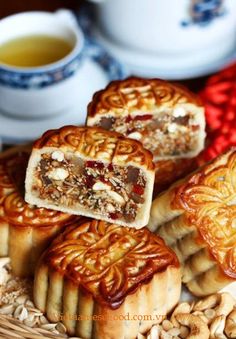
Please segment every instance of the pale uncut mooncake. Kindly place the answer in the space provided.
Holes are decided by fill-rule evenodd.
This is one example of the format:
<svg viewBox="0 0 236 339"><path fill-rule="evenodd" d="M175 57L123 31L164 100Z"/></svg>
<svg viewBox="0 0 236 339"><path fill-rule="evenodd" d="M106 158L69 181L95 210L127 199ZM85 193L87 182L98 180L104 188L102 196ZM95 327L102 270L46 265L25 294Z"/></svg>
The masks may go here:
<svg viewBox="0 0 236 339"><path fill-rule="evenodd" d="M148 224L154 180L154 167L151 153L143 148L140 142L126 138L118 133L106 131L100 128L67 126L60 129L46 132L34 145L28 166L26 178L26 201L41 207L46 207L60 211L92 217L103 220L123 225L132 226L139 228Z"/></svg>
<svg viewBox="0 0 236 339"><path fill-rule="evenodd" d="M36 263L42 253L55 236L67 226L80 218L63 213L36 207L28 204L24 200L24 182L26 169L30 152L30 148L17 147L17 148L0 154L0 257L10 256L13 273L18 276L25 277L33 275Z"/></svg>
<svg viewBox="0 0 236 339"><path fill-rule="evenodd" d="M87 126L99 126L105 129L118 132L131 138L141 141L145 148L151 151L154 157L154 161L170 159L195 157L204 148L205 130L205 120L203 107L198 97L185 88L179 85L169 83L165 81L157 79L145 79L132 77L125 80L111 82L104 90L102 90L96 93L88 107Z"/></svg>
<svg viewBox="0 0 236 339"><path fill-rule="evenodd" d="M167 247L162 239L151 232L146 228L139 230L89 219L70 227L56 239L43 255L36 270L34 288L34 301L37 308L46 313L48 319L53 322L62 321L66 327L70 335L75 335L85 339L112 339L123 338L132 339L136 338L138 333L145 333L155 324L160 323L168 312L175 306L179 299L181 288L181 280L179 262L174 252Z"/></svg>
<svg viewBox="0 0 236 339"><path fill-rule="evenodd" d="M149 226L150 230L155 231L164 238L166 242L177 254L183 268L183 281L192 293L198 296L202 296L216 292L230 283L236 281L236 168L236 150L234 149L220 156L194 173L175 185L155 199L152 206Z"/></svg>

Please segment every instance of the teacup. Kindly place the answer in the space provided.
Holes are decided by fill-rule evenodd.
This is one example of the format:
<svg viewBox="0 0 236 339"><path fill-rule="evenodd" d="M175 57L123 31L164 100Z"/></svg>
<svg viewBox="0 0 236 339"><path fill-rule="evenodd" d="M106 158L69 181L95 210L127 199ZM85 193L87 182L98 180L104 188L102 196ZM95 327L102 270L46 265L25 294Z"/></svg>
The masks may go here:
<svg viewBox="0 0 236 339"><path fill-rule="evenodd" d="M128 53L128 51L134 52L138 55L146 55L155 58L156 63L167 69L173 67L189 68L210 64L227 56L234 51L236 40L236 0L135 0L121 0L117 1L107 0L88 0L96 3L96 12L98 25L104 36Z"/></svg>
<svg viewBox="0 0 236 339"><path fill-rule="evenodd" d="M4 18L0 22L0 45L8 41L29 35L47 35L63 39L67 41L73 46L71 51L65 57L53 63L47 65L35 67L17 67L0 64L0 109L1 111L19 118L36 118L58 114L63 112L72 106L78 93L77 82L77 72L80 67L84 42L84 37L82 32L69 11L62 10L54 13L44 12L29 12L21 13Z"/></svg>

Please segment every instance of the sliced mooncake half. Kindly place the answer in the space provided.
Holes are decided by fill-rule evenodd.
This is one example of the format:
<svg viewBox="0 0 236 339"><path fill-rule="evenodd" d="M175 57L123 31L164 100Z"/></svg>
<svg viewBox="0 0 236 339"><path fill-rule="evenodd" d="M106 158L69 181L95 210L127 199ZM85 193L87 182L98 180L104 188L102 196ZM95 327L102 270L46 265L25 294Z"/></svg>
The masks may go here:
<svg viewBox="0 0 236 339"><path fill-rule="evenodd" d="M205 136L205 123L204 110L199 98L184 87L161 80L157 79L145 79L132 77L125 80L115 81L109 84L105 89L95 93L92 101L88 107L87 126L99 126L105 129L118 132L131 138L141 141L145 148L151 151L154 157L154 161L170 159L195 157L203 148Z"/></svg>
<svg viewBox="0 0 236 339"><path fill-rule="evenodd" d="M169 311L176 305L180 297L181 285L181 277L179 263L175 253L167 247L161 238L150 232L147 228L137 229L120 226L90 219L69 227L63 234L59 235L42 256L36 270L34 286L34 301L37 308L46 313L48 319L52 322L62 321L66 327L69 334L78 336L87 339L96 339L107 338L111 339L124 338L135 339L139 333L146 333L153 325L161 322Z"/></svg>
<svg viewBox="0 0 236 339"><path fill-rule="evenodd" d="M34 145L28 166L26 180L26 201L41 207L45 207L73 214L78 214L95 218L119 224L139 228L148 224L154 180L154 166L152 162L152 155L149 151L145 150L140 142L126 138L119 133L106 131L100 128L67 126L60 129L46 132Z"/></svg>
<svg viewBox="0 0 236 339"><path fill-rule="evenodd" d="M176 183L169 189L157 197L153 202L149 226L150 230L156 231L177 254L182 265L183 271L183 281L192 293L198 296L214 293L236 280L236 168L236 150L232 149L202 167L196 172L187 177L181 181Z"/></svg>

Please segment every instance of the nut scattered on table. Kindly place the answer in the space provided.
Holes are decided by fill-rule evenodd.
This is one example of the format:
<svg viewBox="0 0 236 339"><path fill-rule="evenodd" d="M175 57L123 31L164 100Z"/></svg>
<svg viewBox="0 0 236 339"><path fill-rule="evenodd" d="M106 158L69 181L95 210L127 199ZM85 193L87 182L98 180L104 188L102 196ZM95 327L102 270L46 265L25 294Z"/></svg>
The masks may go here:
<svg viewBox="0 0 236 339"><path fill-rule="evenodd" d="M236 338L236 300L228 293L217 293L193 302L183 302L179 303L168 317L163 320L161 324L153 326L147 335L139 334L137 339L205 339L209 338L214 339L219 339ZM31 299L31 285L28 280L16 278L12 276L8 258L0 258L0 275L2 279L0 283L0 320L15 321L15 325L21 324L26 327L36 330L40 333L44 334L49 333L57 335L57 338L69 338L66 333L66 327L61 323L50 323L40 310L36 309ZM70 339L79 339L74 337Z"/></svg>

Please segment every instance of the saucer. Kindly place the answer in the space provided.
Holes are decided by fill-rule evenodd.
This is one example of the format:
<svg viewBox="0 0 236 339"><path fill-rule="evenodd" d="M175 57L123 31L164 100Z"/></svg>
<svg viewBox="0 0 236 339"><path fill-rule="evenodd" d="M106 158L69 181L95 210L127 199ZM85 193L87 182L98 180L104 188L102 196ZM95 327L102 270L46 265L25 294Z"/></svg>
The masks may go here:
<svg viewBox="0 0 236 339"><path fill-rule="evenodd" d="M146 77L157 77L169 80L184 80L209 75L218 71L236 60L236 44L233 51L227 56L214 62L195 67L186 67L185 63L181 61L181 63L177 63L175 56L170 56L168 60L165 56L158 56L154 53L146 53L141 51L129 49L128 47L120 45L114 41L112 41L101 32L95 23L96 19L94 16L93 7L86 3L81 9L78 16L79 22L82 29L85 34L102 46L122 64L128 70L129 74Z"/></svg>
<svg viewBox="0 0 236 339"><path fill-rule="evenodd" d="M78 84L78 94L71 106L72 107L65 112L41 119L22 119L8 115L0 111L0 138L4 144L18 144L32 141L38 137L47 130L71 124L82 125L85 123L87 106L95 92L103 88L112 80L121 79L125 77L127 73L122 65L106 52L106 50L88 38L86 41L84 53L84 59L80 69L78 71L76 80Z"/></svg>
<svg viewBox="0 0 236 339"><path fill-rule="evenodd" d="M210 63L195 67L188 67L177 65L174 57L170 56L168 60L162 56L158 57L157 55L144 53L140 51L128 49L110 40L100 32L98 28L94 27L93 33L96 41L103 46L122 63L126 66L130 73L138 76L149 77L157 77L169 80L176 80L189 79L209 75L218 71L236 60L236 47L229 55L222 59Z"/></svg>

